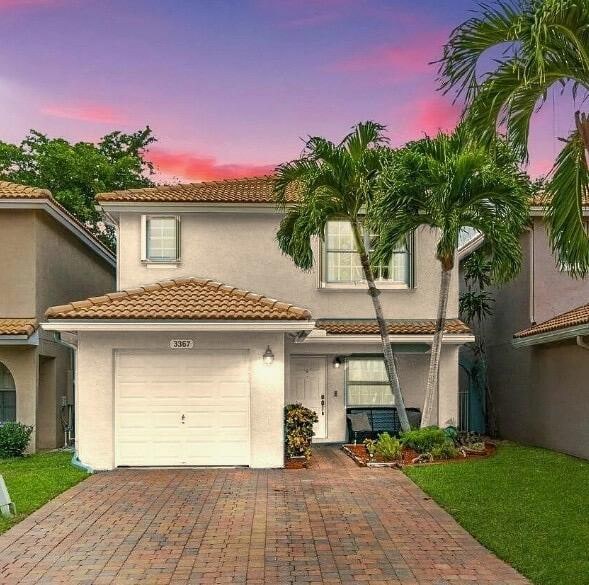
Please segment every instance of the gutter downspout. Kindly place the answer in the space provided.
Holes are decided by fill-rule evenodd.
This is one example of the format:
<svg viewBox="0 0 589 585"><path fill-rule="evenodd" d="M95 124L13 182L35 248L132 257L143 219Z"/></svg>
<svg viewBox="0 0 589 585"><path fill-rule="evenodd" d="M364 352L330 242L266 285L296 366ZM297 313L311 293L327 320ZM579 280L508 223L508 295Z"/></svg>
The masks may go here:
<svg viewBox="0 0 589 585"><path fill-rule="evenodd" d="M73 370L74 373L73 378L73 387L74 403L75 405L76 393L77 371L77 344L64 341L60 332L54 332L54 338L56 342L72 350ZM74 453L71 460L72 465L90 474L94 473L94 469L81 461L77 452L77 449L74 447ZM75 438L74 440L74 444L75 446Z"/></svg>
<svg viewBox="0 0 589 585"><path fill-rule="evenodd" d="M584 336L580 335L576 335L576 345L584 349L589 350L589 342L588 342L584 340Z"/></svg>

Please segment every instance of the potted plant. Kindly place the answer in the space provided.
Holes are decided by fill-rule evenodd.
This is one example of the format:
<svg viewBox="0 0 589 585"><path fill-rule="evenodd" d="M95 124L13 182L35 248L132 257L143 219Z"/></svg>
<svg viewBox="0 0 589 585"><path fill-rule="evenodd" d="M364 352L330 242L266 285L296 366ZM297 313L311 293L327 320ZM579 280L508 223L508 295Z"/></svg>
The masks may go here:
<svg viewBox="0 0 589 585"><path fill-rule="evenodd" d="M285 468L302 468L308 465L311 455L311 441L314 434L313 427L314 423L318 422L318 416L314 411L305 407L299 403L287 405L285 408Z"/></svg>

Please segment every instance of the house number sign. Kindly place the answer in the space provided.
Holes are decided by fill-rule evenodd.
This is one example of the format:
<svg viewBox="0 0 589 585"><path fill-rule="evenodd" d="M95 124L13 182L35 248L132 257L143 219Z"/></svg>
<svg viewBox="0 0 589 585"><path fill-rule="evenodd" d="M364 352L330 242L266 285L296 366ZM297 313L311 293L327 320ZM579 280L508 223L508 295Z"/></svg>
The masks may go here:
<svg viewBox="0 0 589 585"><path fill-rule="evenodd" d="M194 341L191 339L171 339L169 345L171 349L192 349L194 346Z"/></svg>

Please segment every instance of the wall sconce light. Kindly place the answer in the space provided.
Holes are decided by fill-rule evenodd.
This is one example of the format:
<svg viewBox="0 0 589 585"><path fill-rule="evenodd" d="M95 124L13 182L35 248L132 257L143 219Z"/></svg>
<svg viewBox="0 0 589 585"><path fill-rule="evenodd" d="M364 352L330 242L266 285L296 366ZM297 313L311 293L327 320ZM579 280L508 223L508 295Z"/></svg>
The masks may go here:
<svg viewBox="0 0 589 585"><path fill-rule="evenodd" d="M269 365L273 363L275 357L269 345L268 345L266 350L263 355L263 360L264 364Z"/></svg>
<svg viewBox="0 0 589 585"><path fill-rule="evenodd" d="M333 367L337 369L341 367L342 361L340 357L338 356L334 359L333 363Z"/></svg>

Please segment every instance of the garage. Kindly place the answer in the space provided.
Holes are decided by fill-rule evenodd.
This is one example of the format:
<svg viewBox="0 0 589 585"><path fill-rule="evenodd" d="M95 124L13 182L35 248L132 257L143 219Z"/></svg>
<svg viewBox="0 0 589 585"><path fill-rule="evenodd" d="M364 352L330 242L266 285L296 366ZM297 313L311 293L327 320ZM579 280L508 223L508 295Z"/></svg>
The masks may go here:
<svg viewBox="0 0 589 585"><path fill-rule="evenodd" d="M119 350L115 354L115 466L230 466L250 464L250 389L249 352L245 350L203 350L194 349L178 351L139 351Z"/></svg>

